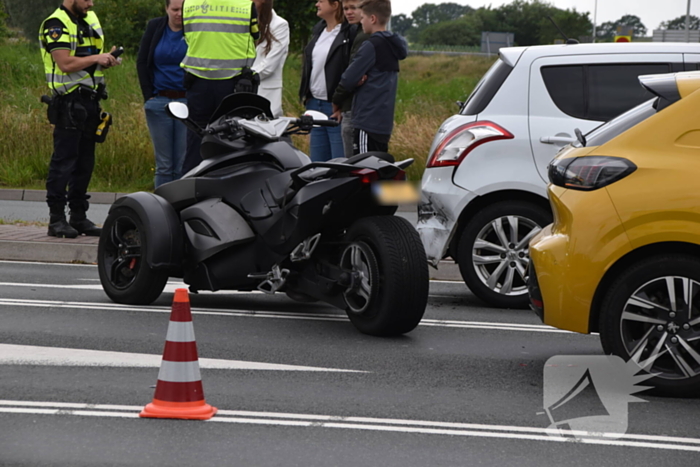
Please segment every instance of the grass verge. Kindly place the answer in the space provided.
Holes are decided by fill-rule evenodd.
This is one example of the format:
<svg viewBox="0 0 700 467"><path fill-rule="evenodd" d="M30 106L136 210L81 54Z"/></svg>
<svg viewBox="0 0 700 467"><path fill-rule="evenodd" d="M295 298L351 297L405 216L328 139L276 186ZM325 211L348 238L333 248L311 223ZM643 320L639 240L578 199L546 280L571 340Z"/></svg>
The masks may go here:
<svg viewBox="0 0 700 467"><path fill-rule="evenodd" d="M49 91L44 82L42 65L36 46L24 43L0 43L0 126L3 135L0 139L0 188L44 189L52 148L52 130L46 119L46 108L38 99ZM412 158L416 161L408 170L409 179L416 181L420 179L434 134L443 120L457 111L454 101L465 99L493 61L484 57L435 55L431 56L411 56L401 63L402 68L396 105L394 133L390 144L390 152L399 160ZM130 192L153 189L154 162L151 143L142 107L142 100L135 67L135 57L125 56L122 65L106 71L109 99L103 103L103 108L114 116L114 122L106 142L97 146L96 163L89 191ZM301 58L292 54L285 65L284 109L288 116L297 116L304 111L298 97L301 68ZM308 151L308 136L294 136L294 143L303 151Z"/></svg>

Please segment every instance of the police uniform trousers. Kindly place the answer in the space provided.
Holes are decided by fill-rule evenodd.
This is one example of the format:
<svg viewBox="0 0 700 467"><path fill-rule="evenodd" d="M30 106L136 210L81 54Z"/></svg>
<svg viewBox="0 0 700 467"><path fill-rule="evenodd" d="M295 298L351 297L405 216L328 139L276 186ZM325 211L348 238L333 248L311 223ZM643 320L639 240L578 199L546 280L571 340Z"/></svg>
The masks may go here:
<svg viewBox="0 0 700 467"><path fill-rule="evenodd" d="M236 83L235 79L213 80L200 78L186 72L185 83L190 118L203 128L204 128L215 111L224 98L234 92ZM202 160L200 152L201 138L195 133L188 129L187 136L187 146L185 159L181 173L185 174L198 165Z"/></svg>
<svg viewBox="0 0 700 467"><path fill-rule="evenodd" d="M54 149L49 166L49 171L46 184L47 194L47 203L52 213L63 212L67 203L71 212L76 213L84 213L89 207L87 191L95 163L95 144L94 134L95 122L99 121L100 108L97 100L81 97L76 91L63 98L70 100L76 100L87 110L83 115L79 115L77 120L70 115L62 115L55 127L53 133Z"/></svg>

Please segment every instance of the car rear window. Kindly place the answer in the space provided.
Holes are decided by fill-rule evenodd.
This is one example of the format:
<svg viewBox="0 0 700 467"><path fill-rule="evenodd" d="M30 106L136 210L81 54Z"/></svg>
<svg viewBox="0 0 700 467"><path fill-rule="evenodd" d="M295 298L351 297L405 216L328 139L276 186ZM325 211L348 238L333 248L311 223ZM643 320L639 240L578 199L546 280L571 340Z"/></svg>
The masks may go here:
<svg viewBox="0 0 700 467"><path fill-rule="evenodd" d="M599 146L606 143L639 123L654 115L657 111L657 107L655 104L658 98L652 98L635 107L593 130L585 135L586 145L590 147ZM578 141L574 146L581 147Z"/></svg>
<svg viewBox="0 0 700 467"><path fill-rule="evenodd" d="M670 63L643 63L635 64L575 65L542 67L541 72L546 87L553 101L561 111L574 118L598 121L607 121L652 97L651 93L639 85L638 75L666 73L672 71Z"/></svg>
<svg viewBox="0 0 700 467"><path fill-rule="evenodd" d="M475 115L481 113L488 105L500 88L514 67L509 65L499 58L491 67L477 84L459 113L463 115Z"/></svg>

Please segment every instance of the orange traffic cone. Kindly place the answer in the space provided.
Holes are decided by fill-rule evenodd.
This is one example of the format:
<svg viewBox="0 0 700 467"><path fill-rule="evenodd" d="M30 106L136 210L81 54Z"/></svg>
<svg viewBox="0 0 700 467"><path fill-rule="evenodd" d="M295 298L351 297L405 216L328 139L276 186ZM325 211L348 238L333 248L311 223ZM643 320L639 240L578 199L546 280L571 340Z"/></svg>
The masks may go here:
<svg viewBox="0 0 700 467"><path fill-rule="evenodd" d="M153 401L145 406L139 416L147 418L191 419L204 420L209 419L215 415L218 409L206 403L204 398L188 293L186 289L180 287L175 292L163 356Z"/></svg>

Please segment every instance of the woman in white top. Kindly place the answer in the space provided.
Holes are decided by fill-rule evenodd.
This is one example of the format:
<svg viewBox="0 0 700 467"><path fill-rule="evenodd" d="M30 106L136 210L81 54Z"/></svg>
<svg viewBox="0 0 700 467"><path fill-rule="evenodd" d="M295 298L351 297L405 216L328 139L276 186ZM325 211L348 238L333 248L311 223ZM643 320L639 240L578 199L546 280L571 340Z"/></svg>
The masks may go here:
<svg viewBox="0 0 700 467"><path fill-rule="evenodd" d="M260 83L258 93L270 101L272 113L276 117L282 116L283 67L287 56L290 36L288 22L277 15L273 9L273 0L252 0L256 7L260 34L260 38L256 46L256 58L252 68L260 77Z"/></svg>
<svg viewBox="0 0 700 467"><path fill-rule="evenodd" d="M330 117L333 112L331 99L349 62L351 46L357 31L355 27L351 27L345 20L340 0L319 0L316 2L317 14L322 20L313 28L311 40L304 50L304 59L300 90L300 98L308 110L319 110ZM310 146L310 156L313 161L325 161L332 158L345 157L340 126L314 128L311 133Z"/></svg>

